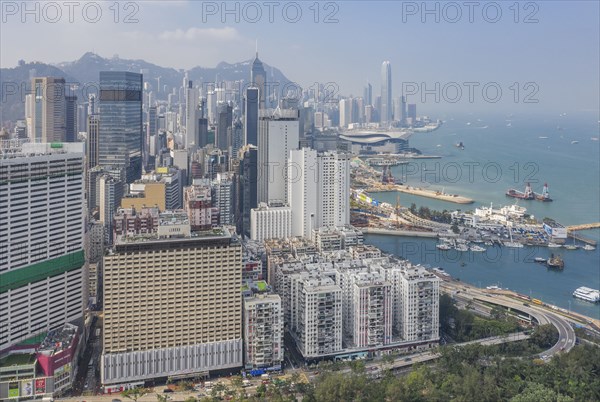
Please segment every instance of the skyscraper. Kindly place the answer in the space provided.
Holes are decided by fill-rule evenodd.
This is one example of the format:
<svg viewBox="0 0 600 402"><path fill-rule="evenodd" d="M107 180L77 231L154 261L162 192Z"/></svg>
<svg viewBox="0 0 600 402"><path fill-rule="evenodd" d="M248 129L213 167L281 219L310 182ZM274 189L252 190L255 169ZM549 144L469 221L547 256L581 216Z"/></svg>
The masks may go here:
<svg viewBox="0 0 600 402"><path fill-rule="evenodd" d="M257 147L253 145L247 145L243 151L243 158L240 162L239 168L240 170L240 202L241 228L240 232L245 236L249 236L250 232L250 219L251 209L256 208L258 204L257 199L258 164L258 154Z"/></svg>
<svg viewBox="0 0 600 402"><path fill-rule="evenodd" d="M299 145L300 132L298 116L298 110L291 109L283 110L277 109L273 115L259 120L258 157L258 202L269 203L274 201L288 203L287 172L287 167L290 150L298 149Z"/></svg>
<svg viewBox="0 0 600 402"><path fill-rule="evenodd" d="M198 108L199 96L197 88L194 88L191 80L187 82L186 95L186 115L185 119L186 125L185 147L192 147L198 145L198 135L197 131L198 119Z"/></svg>
<svg viewBox="0 0 600 402"><path fill-rule="evenodd" d="M220 103L217 108L217 129L215 135L215 146L222 150L227 151L232 143L232 123L233 117L232 106L226 103Z"/></svg>
<svg viewBox="0 0 600 402"><path fill-rule="evenodd" d="M72 144L55 142L51 144L44 143L13 145L10 153L0 152L0 170L2 177L0 181L0 309L2 318L0 322L0 351L34 335L57 328L83 316L85 290L83 277L84 253L84 162L83 143Z"/></svg>
<svg viewBox="0 0 600 402"><path fill-rule="evenodd" d="M251 70L251 85L259 89L259 98L260 96L259 107L261 109L266 109L266 96L267 98L266 89L266 73L264 67L262 63L258 57L258 51L256 51L256 56L253 62Z"/></svg>
<svg viewBox="0 0 600 402"><path fill-rule="evenodd" d="M259 104L259 89L255 87L246 88L245 101L244 126L245 134L245 144L257 145L258 133Z"/></svg>
<svg viewBox="0 0 600 402"><path fill-rule="evenodd" d="M35 141L42 142L61 142L66 140L66 111L65 82L64 78L48 77L37 77L32 79L33 98L32 113L32 130L30 134L30 138Z"/></svg>
<svg viewBox="0 0 600 402"><path fill-rule="evenodd" d="M77 142L77 113L78 109L77 102L77 96L73 95L69 95L65 97L65 134L66 142Z"/></svg>
<svg viewBox="0 0 600 402"><path fill-rule="evenodd" d="M385 61L382 63L381 74L381 123L385 126L389 125L392 121L392 86L391 65L389 61Z"/></svg>
<svg viewBox="0 0 600 402"><path fill-rule="evenodd" d="M86 150L87 164L88 170L98 165L98 150L99 122L98 115L93 114L88 116L87 127L87 139Z"/></svg>
<svg viewBox="0 0 600 402"><path fill-rule="evenodd" d="M372 86L368 81L367 84L364 90L364 94L363 98L364 98L365 105L371 105L373 104L372 93Z"/></svg>
<svg viewBox="0 0 600 402"><path fill-rule="evenodd" d="M142 170L142 92L143 78L141 74L117 71L100 72L99 129L99 164L110 171L125 170L125 178L128 183L140 178Z"/></svg>

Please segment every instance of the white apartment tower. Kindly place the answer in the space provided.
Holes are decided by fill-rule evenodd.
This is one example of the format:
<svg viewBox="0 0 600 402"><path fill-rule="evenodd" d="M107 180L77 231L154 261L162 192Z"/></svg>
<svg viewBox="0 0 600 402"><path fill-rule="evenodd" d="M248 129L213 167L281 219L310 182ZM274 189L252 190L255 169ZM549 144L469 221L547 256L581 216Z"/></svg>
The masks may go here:
<svg viewBox="0 0 600 402"><path fill-rule="evenodd" d="M348 154L333 152L326 152L319 154L312 149L305 148L290 152L290 160L288 164L288 190L292 215L292 236L311 237L313 230L326 226L344 226L350 224L350 158Z"/></svg>
<svg viewBox="0 0 600 402"><path fill-rule="evenodd" d="M82 317L87 285L84 281L84 151L82 143L26 143L21 145L13 141L0 142L0 309L2 318L0 322L0 351L40 333L61 327L66 323Z"/></svg>
<svg viewBox="0 0 600 402"><path fill-rule="evenodd" d="M291 227L292 211L290 207L286 205L273 205L269 206L261 202L257 208L251 209L250 218L251 228L250 239L260 241L276 238L281 239L287 238L291 236Z"/></svg>

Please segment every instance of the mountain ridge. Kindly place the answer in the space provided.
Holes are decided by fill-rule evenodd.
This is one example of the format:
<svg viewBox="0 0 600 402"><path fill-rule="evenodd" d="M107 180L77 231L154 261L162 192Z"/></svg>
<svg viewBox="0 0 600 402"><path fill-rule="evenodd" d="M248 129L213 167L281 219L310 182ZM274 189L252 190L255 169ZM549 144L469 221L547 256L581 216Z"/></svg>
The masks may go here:
<svg viewBox="0 0 600 402"><path fill-rule="evenodd" d="M130 71L135 72L148 71L144 76L144 81L149 83L157 100L166 100L168 94L182 86L186 70L189 79L196 83L222 81L240 81L249 82L252 59L234 63L220 62L214 67L207 67L197 66L187 70L160 66L141 59L123 59L115 55L111 58L105 58L93 52L86 52L78 60L55 63L45 63L38 61L27 63L21 60L17 67L0 69L0 96L2 100L0 107L0 122L13 121L24 118L24 103L25 95L30 88L29 72L33 69L37 70L35 76L53 76L64 77L68 83L78 83L80 87L99 82L99 71ZM268 77L267 81L278 82L283 86L291 81L278 69L263 62ZM19 88L18 94L11 94L16 84ZM77 94L79 102L83 102L81 94ZM158 78L161 88L157 89ZM165 84L168 90L165 92Z"/></svg>

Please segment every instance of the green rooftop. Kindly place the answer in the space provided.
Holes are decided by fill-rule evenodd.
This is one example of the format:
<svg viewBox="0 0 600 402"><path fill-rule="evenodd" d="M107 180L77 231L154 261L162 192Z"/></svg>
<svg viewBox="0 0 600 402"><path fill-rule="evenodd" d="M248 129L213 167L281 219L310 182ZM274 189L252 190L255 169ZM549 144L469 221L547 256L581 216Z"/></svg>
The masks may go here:
<svg viewBox="0 0 600 402"><path fill-rule="evenodd" d="M47 332L43 332L41 333L33 336L23 341L18 343L18 345L27 346L40 344L45 338L47 334Z"/></svg>
<svg viewBox="0 0 600 402"><path fill-rule="evenodd" d="M0 359L0 367L7 367L16 366L29 365L34 364L35 360L35 354L22 353L20 354L11 354Z"/></svg>
<svg viewBox="0 0 600 402"><path fill-rule="evenodd" d="M265 291L267 289L267 285L265 281L257 281L257 283L256 284L259 291Z"/></svg>

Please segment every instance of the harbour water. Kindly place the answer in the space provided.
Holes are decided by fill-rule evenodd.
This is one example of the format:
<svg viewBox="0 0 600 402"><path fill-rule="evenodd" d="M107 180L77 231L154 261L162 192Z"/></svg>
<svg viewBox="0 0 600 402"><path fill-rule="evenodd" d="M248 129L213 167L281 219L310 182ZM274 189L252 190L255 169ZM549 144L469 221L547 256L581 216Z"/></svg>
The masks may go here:
<svg viewBox="0 0 600 402"><path fill-rule="evenodd" d="M413 203L439 210L469 210L481 205L498 207L513 203L517 200L505 196L506 189L513 188L522 191L526 182L530 182L535 192L540 192L544 183L548 181L552 203L519 200L518 204L527 208L528 212L538 218L551 217L565 225L600 222L600 142L590 139L599 136L598 113L583 113L576 116L464 116L442 117L447 122L435 132L412 135L409 144L427 154L442 155L443 159L421 160L391 168L395 177L415 186L440 190L450 194L458 194L477 200L473 205L461 205L399 193L401 205L408 206ZM486 286L496 284L596 318L600 318L600 306L574 299L571 293L579 286L600 289L600 247L593 251L538 248L508 249L492 249L485 253L469 253L445 255L435 251L435 240L369 235L366 241L387 251L404 257L414 262L443 267L449 274L474 285ZM533 262L534 257L547 258L552 252L560 254L565 262L565 271L553 271ZM372 193L373 198L395 204L398 193ZM600 240L600 229L578 232L595 240ZM464 151L454 145L463 141Z"/></svg>

